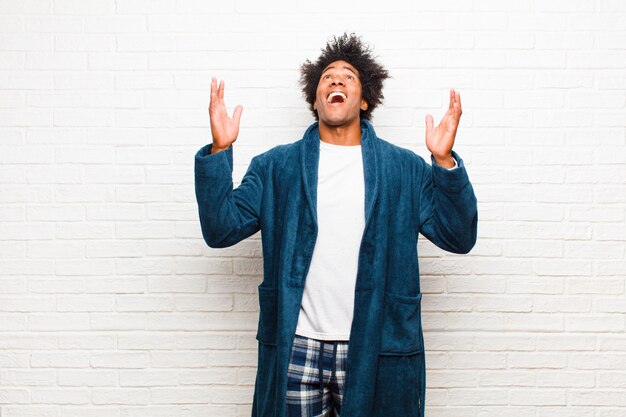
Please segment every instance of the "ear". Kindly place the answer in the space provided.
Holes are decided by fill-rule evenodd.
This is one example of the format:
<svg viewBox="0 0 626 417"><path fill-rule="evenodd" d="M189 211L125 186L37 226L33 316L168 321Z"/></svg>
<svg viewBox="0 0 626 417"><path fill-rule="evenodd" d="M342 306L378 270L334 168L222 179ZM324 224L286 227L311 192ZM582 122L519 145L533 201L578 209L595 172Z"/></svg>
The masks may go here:
<svg viewBox="0 0 626 417"><path fill-rule="evenodd" d="M366 111L368 108L368 104L366 100L364 99L362 99L361 102L361 107L360 107L362 111Z"/></svg>
<svg viewBox="0 0 626 417"><path fill-rule="evenodd" d="M314 110L318 110L316 108L316 100L314 100L313 107Z"/></svg>

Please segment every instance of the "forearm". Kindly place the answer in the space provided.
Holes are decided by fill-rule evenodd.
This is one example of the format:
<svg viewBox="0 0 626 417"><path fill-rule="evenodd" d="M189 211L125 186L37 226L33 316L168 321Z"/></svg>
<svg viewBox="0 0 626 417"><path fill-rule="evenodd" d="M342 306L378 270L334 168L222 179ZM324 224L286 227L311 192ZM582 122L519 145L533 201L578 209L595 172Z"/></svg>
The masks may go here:
<svg viewBox="0 0 626 417"><path fill-rule="evenodd" d="M459 163L459 167L452 169L447 169L440 166L433 161L433 165L424 172L423 181L423 189L421 199L421 208L420 231L430 240L438 246L445 250L456 253L467 253L475 245L477 230L477 200L463 163L456 153L454 157Z"/></svg>
<svg viewBox="0 0 626 417"><path fill-rule="evenodd" d="M257 172L250 167L240 186L233 190L232 171L232 149L222 152L211 153L211 144L199 150L195 158L195 190L203 238L210 247L223 247L230 246L251 235L258 230L258 206L260 199L260 180Z"/></svg>

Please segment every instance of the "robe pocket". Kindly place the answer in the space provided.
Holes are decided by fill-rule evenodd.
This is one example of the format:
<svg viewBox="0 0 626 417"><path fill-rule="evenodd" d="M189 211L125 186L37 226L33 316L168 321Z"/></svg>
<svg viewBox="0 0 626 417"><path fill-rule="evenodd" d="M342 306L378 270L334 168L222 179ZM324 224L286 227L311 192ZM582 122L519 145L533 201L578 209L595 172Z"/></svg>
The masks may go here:
<svg viewBox="0 0 626 417"><path fill-rule="evenodd" d="M406 296L393 294L385 292L383 306L383 317L380 355L408 355L423 352L423 340L421 322L421 302L422 294L420 293L415 296Z"/></svg>
<svg viewBox="0 0 626 417"><path fill-rule="evenodd" d="M262 343L269 345L277 345L278 313L278 288L274 287L267 287L259 286L258 289L260 313L259 314L258 331L257 329L256 339Z"/></svg>

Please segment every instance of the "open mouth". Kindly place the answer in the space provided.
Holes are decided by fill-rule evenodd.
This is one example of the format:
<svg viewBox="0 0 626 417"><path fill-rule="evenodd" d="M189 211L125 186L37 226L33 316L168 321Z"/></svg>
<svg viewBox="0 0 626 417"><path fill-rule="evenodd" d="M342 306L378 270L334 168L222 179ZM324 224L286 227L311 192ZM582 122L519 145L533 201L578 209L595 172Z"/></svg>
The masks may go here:
<svg viewBox="0 0 626 417"><path fill-rule="evenodd" d="M343 92L339 91L334 91L329 94L329 95L327 99L327 102L331 104L338 103L342 103L346 100L346 96Z"/></svg>

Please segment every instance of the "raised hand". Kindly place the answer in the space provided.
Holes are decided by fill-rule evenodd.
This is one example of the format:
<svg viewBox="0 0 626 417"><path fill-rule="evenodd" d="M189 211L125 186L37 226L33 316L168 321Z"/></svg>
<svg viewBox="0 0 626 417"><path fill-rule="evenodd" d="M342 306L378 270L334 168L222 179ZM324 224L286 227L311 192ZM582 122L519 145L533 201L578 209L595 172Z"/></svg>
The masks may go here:
<svg viewBox="0 0 626 417"><path fill-rule="evenodd" d="M450 100L448 109L437 127L433 127L433 116L429 114L426 115L426 145L428 149L432 154L437 164L449 169L454 166L454 161L451 153L460 119L462 112L460 93L450 88Z"/></svg>
<svg viewBox="0 0 626 417"><path fill-rule="evenodd" d="M212 148L212 154L228 148L236 141L239 131L240 120L243 108L241 105L237 105L233 112L233 118L229 117L226 108L224 101L224 81L221 80L218 88L216 78L212 77L209 109L210 122L213 141Z"/></svg>

